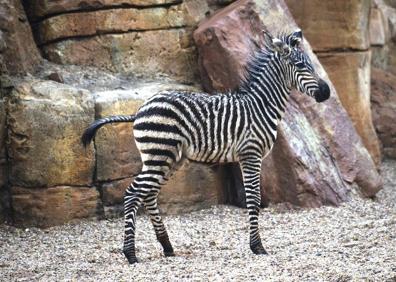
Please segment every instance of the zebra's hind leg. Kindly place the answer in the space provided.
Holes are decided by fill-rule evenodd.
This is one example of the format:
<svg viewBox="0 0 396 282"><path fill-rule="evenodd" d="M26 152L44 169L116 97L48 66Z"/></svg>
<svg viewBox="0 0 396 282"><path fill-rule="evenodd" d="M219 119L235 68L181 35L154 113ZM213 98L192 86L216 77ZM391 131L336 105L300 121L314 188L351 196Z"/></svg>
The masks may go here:
<svg viewBox="0 0 396 282"><path fill-rule="evenodd" d="M261 162L261 158L248 158L241 160L240 164L243 176L244 185L246 197L246 203L248 210L249 215L250 231L250 247L254 254L267 254L266 250L263 247L259 233L258 221L260 202L261 202L260 183Z"/></svg>
<svg viewBox="0 0 396 282"><path fill-rule="evenodd" d="M164 254L167 257L175 255L171 244L165 227L158 209L157 202L158 192L155 192L148 195L148 197L144 200L144 204L147 212L149 215L155 231L156 236L158 240L161 244L163 248Z"/></svg>
<svg viewBox="0 0 396 282"><path fill-rule="evenodd" d="M124 200L125 233L124 242L123 252L127 259L130 264L138 262L135 251L135 234L136 214L138 209L150 193L158 192L160 188L161 182L163 181L166 170L159 170L145 169L143 168L142 172L137 175L130 186L126 189Z"/></svg>

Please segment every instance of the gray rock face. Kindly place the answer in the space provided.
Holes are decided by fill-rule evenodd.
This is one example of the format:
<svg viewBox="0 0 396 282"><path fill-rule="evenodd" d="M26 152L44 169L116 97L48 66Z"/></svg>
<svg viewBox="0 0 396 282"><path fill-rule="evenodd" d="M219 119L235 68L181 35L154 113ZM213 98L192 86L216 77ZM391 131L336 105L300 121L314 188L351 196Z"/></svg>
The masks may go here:
<svg viewBox="0 0 396 282"><path fill-rule="evenodd" d="M88 91L49 81L32 80L22 83L13 91L7 101L8 119L8 152L10 164L10 182L12 186L33 187L50 187L60 185L91 185L94 166L92 147L86 150L81 146L80 139L81 133L94 119L94 100Z"/></svg>

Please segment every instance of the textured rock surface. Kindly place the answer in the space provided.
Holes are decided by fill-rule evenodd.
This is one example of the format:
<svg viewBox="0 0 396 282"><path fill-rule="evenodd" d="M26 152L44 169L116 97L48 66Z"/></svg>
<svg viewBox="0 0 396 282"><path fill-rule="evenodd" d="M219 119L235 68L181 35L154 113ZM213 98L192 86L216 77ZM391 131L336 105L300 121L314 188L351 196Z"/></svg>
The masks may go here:
<svg viewBox="0 0 396 282"><path fill-rule="evenodd" d="M28 1L27 5L31 15L34 18L39 18L55 14L80 10L87 10L100 9L112 7L116 8L129 7L140 7L153 6L174 4L182 2L182 0L59 0L55 1L51 0L35 0L33 1Z"/></svg>
<svg viewBox="0 0 396 282"><path fill-rule="evenodd" d="M59 186L46 189L30 189L18 187L12 187L11 193L13 208L14 223L20 226L31 226L46 227L63 223L75 218L82 218L95 216L97 213L97 209L100 205L99 192L94 188Z"/></svg>
<svg viewBox="0 0 396 282"><path fill-rule="evenodd" d="M396 75L396 6L388 1L378 0L374 0L372 10L378 11L378 13L382 19L383 32L385 33L385 42L381 42L381 44L376 44L376 42L372 42L372 53L373 51L372 65L377 68L383 69L392 73ZM372 20L371 29L373 29L373 33L377 31L376 36L381 32L381 22L378 18L378 20Z"/></svg>
<svg viewBox="0 0 396 282"><path fill-rule="evenodd" d="M119 33L131 31L180 28L181 27L193 26L203 18L208 10L205 0L197 0L195 1L186 1L181 4L168 7L158 7L142 9L133 8L113 9L108 9L90 12L83 12L63 14L46 19L38 24L38 35L39 43L45 43L66 38L75 37L89 36L106 33Z"/></svg>
<svg viewBox="0 0 396 282"><path fill-rule="evenodd" d="M92 149L84 150L80 143L80 135L84 128L94 120L94 109L93 100L88 91L77 89L57 82L32 80L21 83L12 93L7 103L8 111L8 132L9 138L8 151L10 162L10 181L13 186L32 187L49 187L57 185L88 185L92 180L94 162Z"/></svg>
<svg viewBox="0 0 396 282"><path fill-rule="evenodd" d="M339 174L339 168L335 165L331 154L328 150L318 134L305 116L303 111L293 99L288 107L288 111L285 117L285 121L281 125L277 141L272 153L263 162L261 183L262 187L262 203L266 205L273 203L287 202L295 205L307 207L318 207L324 204L338 205L342 202L348 199L349 190L346 184ZM293 93L293 95L302 95L299 93Z"/></svg>
<svg viewBox="0 0 396 282"><path fill-rule="evenodd" d="M332 90L332 97L323 104L317 104L311 99L295 93L291 97L297 101L298 107L305 116L296 120L288 111L281 126L280 134L286 136L284 144L281 148L271 153L282 153L288 156L293 156L294 160L286 159L287 163L297 163L303 161L302 166L292 166L289 174L294 176L293 182L298 184L295 193L301 195L299 204L307 206L316 206L322 203L331 203L336 204L346 199L347 192L346 183L356 182L365 196L373 196L380 188L380 179L373 162L362 143L345 111L338 100L335 90L330 83ZM263 25L272 32L277 33L279 25L290 31L296 28L284 3L280 1L251 1L247 0L233 3L220 13L216 14L210 19L201 23L194 35L200 54L209 54L214 51L219 57L210 66L201 64L204 60L200 59L203 77L216 77L216 82L220 82L220 89L227 89L235 86L224 84L230 81L237 81L241 77L235 77L240 72L223 67L234 61L236 57L243 62L240 67L247 61L251 48L249 39L234 41L235 36L227 38L228 33L233 34L228 28L230 20L234 21L233 15L247 15L257 13L258 17L249 16L245 20L245 24L253 27ZM291 199L282 191L290 191L290 187L286 181L276 181L283 177L282 172L272 165L264 163L264 180L273 179L273 186L281 185L276 193L263 191L263 195L279 200ZM307 43L303 46L312 59L320 77L327 78L326 74ZM255 38L251 33L254 28L241 30L240 37ZM203 79L204 85L207 89L211 89L215 83L208 83L209 79ZM330 166L321 168L312 165L319 162ZM315 137L306 139L305 132L311 132ZM268 159L281 160L282 156L275 155ZM230 79L226 80L219 79L226 76L234 76L234 80ZM301 145L301 141L292 143L303 138L308 146ZM211 73L221 68L224 72ZM328 187L319 192L317 187ZM311 174L313 169L318 171L316 175ZM244 22L244 17L239 16L240 20ZM229 43L221 45L219 41ZM301 147L307 151L301 153ZM326 169L332 172L326 174ZM225 38L218 39L219 35ZM295 138L291 138L294 133Z"/></svg>
<svg viewBox="0 0 396 282"><path fill-rule="evenodd" d="M373 7L370 11L369 31L370 39L370 44L373 45L377 45L381 46L385 44L388 39L390 35L388 22L387 19L385 19L383 14L381 10Z"/></svg>
<svg viewBox="0 0 396 282"><path fill-rule="evenodd" d="M140 32L133 32L122 34L114 34L102 35L84 39L76 40L68 40L48 45L43 48L45 56L51 61L62 64L73 64L99 67L101 68L116 72L128 73L137 76L149 78L157 78L162 76L166 76L182 82L187 82L191 83L196 81L198 73L196 61L196 55L189 29L175 29L173 30L164 30Z"/></svg>
<svg viewBox="0 0 396 282"><path fill-rule="evenodd" d="M381 159L378 138L376 134L372 120L370 100L370 52L350 52L346 53L319 53L318 58L325 68L337 91L338 96L342 104L348 113L358 133L362 139L363 143L368 150L374 161L378 165Z"/></svg>
<svg viewBox="0 0 396 282"><path fill-rule="evenodd" d="M41 60L41 57L33 39L31 29L22 6L19 0L0 0L0 73L21 74L34 71Z"/></svg>
<svg viewBox="0 0 396 282"><path fill-rule="evenodd" d="M372 71L371 87L372 93L371 98L373 114L373 119L375 126L377 132L382 144L382 148L384 156L389 157L396 158L396 123L395 125L396 117L396 75L384 71L380 69L373 68Z"/></svg>
<svg viewBox="0 0 396 282"><path fill-rule="evenodd" d="M173 214L207 208L213 205L224 202L222 192L223 184L222 169L219 167L213 168L206 165L194 163L185 164L185 165L175 172L164 187L162 187L158 199L161 211L169 214Z"/></svg>
<svg viewBox="0 0 396 282"><path fill-rule="evenodd" d="M348 1L340 0L331 1L311 0L285 0L297 23L302 29L307 39L311 44L314 51L321 51L335 49L355 49L364 50L368 49L370 44L368 31L370 0L352 0Z"/></svg>
<svg viewBox="0 0 396 282"><path fill-rule="evenodd" d="M257 14L251 6L254 2L247 2L246 4L230 6L220 11L214 16L200 24L194 34L194 39L199 51L199 56L198 63L203 85L206 91L211 92L216 91L223 91L236 88L240 82L240 78L244 76L245 71L244 66L247 54L252 54L259 44L262 38L261 34L262 26ZM219 60L219 58L228 58L225 60Z"/></svg>

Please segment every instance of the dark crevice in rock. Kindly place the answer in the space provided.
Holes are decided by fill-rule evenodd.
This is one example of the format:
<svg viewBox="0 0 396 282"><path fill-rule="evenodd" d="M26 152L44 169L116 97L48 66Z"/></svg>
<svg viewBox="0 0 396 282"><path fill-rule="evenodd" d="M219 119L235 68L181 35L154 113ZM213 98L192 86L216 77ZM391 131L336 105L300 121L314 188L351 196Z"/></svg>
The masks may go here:
<svg viewBox="0 0 396 282"><path fill-rule="evenodd" d="M157 4L141 6L142 5L124 4L111 6L97 7L78 7L79 9L67 11L52 13L46 15L41 17L37 17L33 18L31 16L31 22L33 23L37 23L44 20L61 15L68 14L76 14L81 13L101 11L105 10L126 9L135 9L140 10L156 8L169 8L173 6L181 4L184 0L180 0L172 3ZM30 10L32 8L27 5L29 4L24 4L26 8ZM24 3L27 1L23 1Z"/></svg>
<svg viewBox="0 0 396 282"><path fill-rule="evenodd" d="M132 33L137 32L144 32L168 30L178 30L188 28L188 26L184 25L180 25L182 26L175 27L171 27L152 29L147 29L141 30L137 29L133 29L126 31L116 31L102 32L90 35L77 36L73 36L65 37L49 41L45 43L39 44L39 48L49 45L58 43L63 41L72 40L78 40L89 39L97 36L106 35L116 35Z"/></svg>

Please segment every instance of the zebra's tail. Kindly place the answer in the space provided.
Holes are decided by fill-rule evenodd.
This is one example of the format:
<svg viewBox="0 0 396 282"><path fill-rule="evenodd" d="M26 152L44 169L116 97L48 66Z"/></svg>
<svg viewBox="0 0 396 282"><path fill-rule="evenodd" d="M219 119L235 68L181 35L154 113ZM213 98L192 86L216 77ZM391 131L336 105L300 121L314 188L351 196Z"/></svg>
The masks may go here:
<svg viewBox="0 0 396 282"><path fill-rule="evenodd" d="M108 123L130 122L134 122L135 118L135 115L120 115L116 116L112 116L100 119L93 122L84 132L81 138L81 142L83 143L84 147L87 147L90 143L94 137L96 133L96 131L104 125Z"/></svg>

